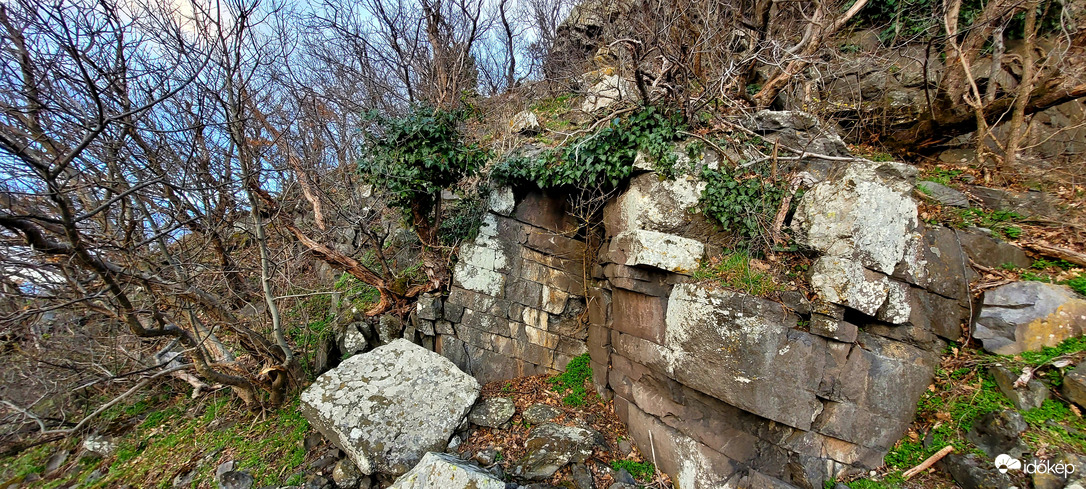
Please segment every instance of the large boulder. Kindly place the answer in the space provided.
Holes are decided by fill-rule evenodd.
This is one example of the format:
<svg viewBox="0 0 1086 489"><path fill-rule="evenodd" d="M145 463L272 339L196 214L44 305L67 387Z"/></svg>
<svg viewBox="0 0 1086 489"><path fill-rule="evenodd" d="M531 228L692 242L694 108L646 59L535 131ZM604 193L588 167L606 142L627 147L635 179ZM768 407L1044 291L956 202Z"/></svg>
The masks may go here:
<svg viewBox="0 0 1086 489"><path fill-rule="evenodd" d="M931 199L941 204L954 207L965 208L969 208L969 201L967 196L959 191L934 181L922 181L916 186L922 193Z"/></svg>
<svg viewBox="0 0 1086 489"><path fill-rule="evenodd" d="M672 378L742 409L790 426L809 430L814 414L822 408L817 396L824 352L820 350L821 340L806 333L795 330L796 318L775 302L741 293L717 289L708 285L682 284L674 286L667 306L662 346L645 343L627 346L629 338L623 334L615 350L629 356L646 358L648 366L665 370ZM656 351L634 352L633 348L651 348Z"/></svg>
<svg viewBox="0 0 1086 489"><path fill-rule="evenodd" d="M513 116L509 123L509 133L514 134L532 135L540 133L542 128L537 115L531 111L522 111Z"/></svg>
<svg viewBox="0 0 1086 489"><path fill-rule="evenodd" d="M631 179L628 190L612 201L605 207L604 216L607 232L612 235L628 230L645 230L682 235L691 226L692 220L687 210L697 205L706 184L697 177L685 174L677 176L673 179L661 179L655 174L642 174Z"/></svg>
<svg viewBox="0 0 1086 489"><path fill-rule="evenodd" d="M1001 211L1014 212L1024 217L1045 219L1059 221L1063 214L1058 208L1059 199L1047 193L1038 191L1016 192L979 186L973 186L970 190L973 196L980 200L986 207Z"/></svg>
<svg viewBox="0 0 1086 489"><path fill-rule="evenodd" d="M910 180L915 174L916 170L900 163L857 161L844 166L839 175L817 184L805 194L796 211L792 226L796 233L797 243L831 257L840 258L887 275L892 274L905 253L918 227L918 212L916 203L908 194L912 187Z"/></svg>
<svg viewBox="0 0 1086 489"><path fill-rule="evenodd" d="M1028 268L1033 262L1022 249L1014 245L995 238L991 235L991 231L978 228L970 228L956 231L959 242L971 260L980 265L990 268L998 268L1008 265L1012 265L1019 268Z"/></svg>
<svg viewBox="0 0 1086 489"><path fill-rule="evenodd" d="M763 135L767 140L777 142L787 147L804 150L810 153L834 157L850 156L850 152L842 138L832 128L824 127L815 115L798 111L782 111L762 110L752 115L746 123L747 127L756 132Z"/></svg>
<svg viewBox="0 0 1086 489"><path fill-rule="evenodd" d="M1011 355L1055 345L1070 337L1081 335L1086 327L1086 300L1067 287L1039 282L1023 281L1007 284L985 292L975 323L973 336L980 341L985 349L993 353Z"/></svg>
<svg viewBox="0 0 1086 489"><path fill-rule="evenodd" d="M624 100L628 100L636 92L631 83L624 78L617 75L612 75L605 77L591 88L581 108L583 112L589 113L609 107L618 102Z"/></svg>
<svg viewBox="0 0 1086 489"><path fill-rule="evenodd" d="M1061 393L1070 401L1081 406L1086 407L1086 362L1082 362L1063 376L1063 382L1061 388Z"/></svg>
<svg viewBox="0 0 1086 489"><path fill-rule="evenodd" d="M413 467L426 452L444 450L455 429L459 426L478 397L480 386L476 380L460 370L448 359L401 338L367 353L348 358L336 368L320 376L301 396L300 411L317 429L346 453L364 474L378 472L393 475L403 474Z"/></svg>
<svg viewBox="0 0 1086 489"><path fill-rule="evenodd" d="M391 485L389 489L505 489L505 483L477 466L464 461L451 454L428 452L422 458L416 466L400 477Z"/></svg>
<svg viewBox="0 0 1086 489"><path fill-rule="evenodd" d="M821 300L846 307L894 325L908 325L913 329L881 331L877 334L922 344L934 340L933 334L955 341L960 335L959 320L965 316L968 297L967 261L953 230L943 227L929 227L919 221L917 203L911 195L917 169L899 163L856 160L833 169L827 178L804 194L792 222L797 243L821 253L811 268L810 285Z"/></svg>
<svg viewBox="0 0 1086 489"><path fill-rule="evenodd" d="M810 282L812 289L818 293L820 298L831 303L850 307L873 317L886 301L889 292L897 289L891 288L889 279L883 275L865 268L858 262L848 257L824 256L817 259L811 269L811 277Z"/></svg>

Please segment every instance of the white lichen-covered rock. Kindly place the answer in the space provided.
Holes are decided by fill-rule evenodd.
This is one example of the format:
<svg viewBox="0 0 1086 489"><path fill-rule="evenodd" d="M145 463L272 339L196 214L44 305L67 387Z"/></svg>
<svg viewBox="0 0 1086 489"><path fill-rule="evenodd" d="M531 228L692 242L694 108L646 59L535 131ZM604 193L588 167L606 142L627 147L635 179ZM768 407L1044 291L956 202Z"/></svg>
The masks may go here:
<svg viewBox="0 0 1086 489"><path fill-rule="evenodd" d="M111 437L97 434L88 436L83 443L83 447L86 451L94 454L100 457L105 458L111 455L116 451L117 445Z"/></svg>
<svg viewBox="0 0 1086 489"><path fill-rule="evenodd" d="M531 135L539 133L542 129L537 115L531 111L522 111L513 116L510 120L509 125L509 132L512 134L518 134Z"/></svg>
<svg viewBox="0 0 1086 489"><path fill-rule="evenodd" d="M876 314L885 301L891 288L889 279L885 276L866 269L853 259L833 256L823 256L818 259L811 268L811 286L821 299L832 303L847 306L872 316ZM908 316L907 310L905 316L906 320Z"/></svg>
<svg viewBox="0 0 1086 489"><path fill-rule="evenodd" d="M693 175L680 175L673 179L662 180L654 174L645 174L632 178L628 189L605 208L605 220L609 231L618 233L623 230L644 230L673 233L690 222L687 213L688 209L697 205L706 183Z"/></svg>
<svg viewBox="0 0 1086 489"><path fill-rule="evenodd" d="M1056 345L1065 339L1083 334L1086 329L1086 300L1067 287L1039 282L1026 281L1007 284L985 292L975 324L973 336L980 341L986 350L999 354L1012 355L1026 351L1039 350L1043 347Z"/></svg>
<svg viewBox="0 0 1086 489"><path fill-rule="evenodd" d="M745 124L750 129L762 135L767 140L780 143L786 147L801 149L811 153L836 157L849 155L846 144L833 128L822 124L817 117L812 114L800 111L782 111L762 110L750 116Z"/></svg>
<svg viewBox="0 0 1086 489"><path fill-rule="evenodd" d="M908 176L916 172L896 163L878 163L866 161L858 161L848 165L841 176L818 183L804 195L793 221L797 242L828 256L857 259L863 266L882 273L891 274L904 257L906 249L918 226L918 214L916 202L907 194L912 189Z"/></svg>
<svg viewBox="0 0 1086 489"><path fill-rule="evenodd" d="M742 409L790 426L807 429L821 406L816 397L820 381L821 353L816 347L824 340L794 329L797 320L778 303L741 293L699 284L678 284L672 289L665 317L666 328L664 344L654 352L644 352L649 359L659 354L659 366L676 380Z"/></svg>
<svg viewBox="0 0 1086 489"><path fill-rule="evenodd" d="M462 288L496 297L501 296L504 289L506 277L502 272L506 270L510 261L504 248L497 238L497 222L494 215L486 215L475 239L472 243L465 243L461 248L458 261L454 269L454 282Z"/></svg>
<svg viewBox="0 0 1086 489"><path fill-rule="evenodd" d="M474 424L482 427L495 428L499 428L509 421L515 413L515 404L511 398L499 397L492 397L484 400L477 404L471 411L469 415L469 421Z"/></svg>
<svg viewBox="0 0 1086 489"><path fill-rule="evenodd" d="M619 263L630 266L648 266L680 274L690 275L698 266L705 252L704 244L696 240L660 232L634 229L625 231L614 237L610 246L611 257Z"/></svg>
<svg viewBox="0 0 1086 489"><path fill-rule="evenodd" d="M507 186L502 186L491 191L489 197L489 207L491 211L500 215L507 216L511 215L515 208L516 203L515 196L511 187Z"/></svg>
<svg viewBox="0 0 1086 489"><path fill-rule="evenodd" d="M368 339L365 336L353 323L345 329L340 341L340 349L342 353L352 354L364 351L369 345Z"/></svg>
<svg viewBox="0 0 1086 489"><path fill-rule="evenodd" d="M325 437L332 441L348 455L363 473L370 474L377 472L393 475L403 474L416 464L426 451L444 451L450 437L463 420L479 395L480 386L475 379L460 370L448 359L408 341L400 339L367 353L348 358L336 368L320 376L300 397L300 411Z"/></svg>
<svg viewBox="0 0 1086 489"><path fill-rule="evenodd" d="M608 107L621 100L627 100L633 91L631 83L625 79L617 75L612 75L604 78L590 89L588 95L582 105L581 109L585 112L592 112Z"/></svg>
<svg viewBox="0 0 1086 489"><path fill-rule="evenodd" d="M483 470L479 467L462 460L451 454L428 452L422 458L416 466L400 477L391 485L389 489L504 489L505 483Z"/></svg>

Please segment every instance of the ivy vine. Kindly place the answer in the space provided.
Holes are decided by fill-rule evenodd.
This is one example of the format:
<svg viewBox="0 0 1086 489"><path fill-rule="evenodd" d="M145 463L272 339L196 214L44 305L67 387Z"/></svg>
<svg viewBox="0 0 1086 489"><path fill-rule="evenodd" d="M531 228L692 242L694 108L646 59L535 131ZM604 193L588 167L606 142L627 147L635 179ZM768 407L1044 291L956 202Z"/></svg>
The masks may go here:
<svg viewBox="0 0 1086 489"><path fill-rule="evenodd" d="M774 216L784 195L784 189L764 175L757 171L735 175L725 171L707 169L702 170L701 178L707 183L699 200L705 215L720 224L725 231L733 232L746 239L753 239L761 235L765 223Z"/></svg>
<svg viewBox="0 0 1086 489"><path fill-rule="evenodd" d="M678 115L649 106L641 109L627 118L616 117L605 127L595 133L578 138L565 145L536 152L523 152L509 156L495 166L491 175L496 180L513 184L529 182L543 189L566 187L610 189L616 187L632 173L634 160L639 152L645 153L653 163L655 170L665 176L673 176L676 157L672 149L684 124Z"/></svg>
<svg viewBox="0 0 1086 489"><path fill-rule="evenodd" d="M489 157L488 152L463 136L458 127L468 114L466 110L446 111L417 107L402 117L385 117L374 111L367 113L365 118L374 123L372 130L365 134L365 155L359 164L359 170L365 182L390 194L390 205L405 210L420 209L427 215L440 197L441 190L450 187L465 177L475 174Z"/></svg>

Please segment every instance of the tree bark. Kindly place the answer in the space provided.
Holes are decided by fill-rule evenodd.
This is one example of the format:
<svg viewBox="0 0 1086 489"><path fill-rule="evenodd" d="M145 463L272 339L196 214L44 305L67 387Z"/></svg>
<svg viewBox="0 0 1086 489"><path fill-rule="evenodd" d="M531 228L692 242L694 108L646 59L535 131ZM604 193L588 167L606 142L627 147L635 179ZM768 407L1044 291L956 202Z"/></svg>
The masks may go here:
<svg viewBox="0 0 1086 489"><path fill-rule="evenodd" d="M1014 107L1016 98L1022 101L1021 113L1026 116L1063 103L1086 97L1086 28L1079 27L1077 31L1059 33L1052 41L1053 46L1045 58L1034 60L1033 85L1026 94L1019 90L1017 96L1002 96L984 104L982 121L978 121L975 112L965 99L970 93L969 79L961 63L953 63L953 47L948 44L947 66L929 111L925 111L915 123L890 129L883 136L888 146L897 150L909 152L930 152L956 137L976 130L979 123L991 125L1005 120ZM960 46L969 66L982 51L981 46L1010 14L1019 3L1009 0L992 0L985 9L984 14L973 25ZM1086 26L1086 9L1077 9L1078 17L1069 20L1076 26Z"/></svg>
<svg viewBox="0 0 1086 489"><path fill-rule="evenodd" d="M1001 169L1004 174L1009 174L1015 171L1015 166L1018 148L1025 135L1023 126L1025 118L1025 111L1034 82L1034 49L1036 33L1037 9L1039 0L1031 0L1024 3L1026 11L1024 33L1024 45L1022 49L1022 79L1013 106L1011 119L1007 129L1007 137Z"/></svg>

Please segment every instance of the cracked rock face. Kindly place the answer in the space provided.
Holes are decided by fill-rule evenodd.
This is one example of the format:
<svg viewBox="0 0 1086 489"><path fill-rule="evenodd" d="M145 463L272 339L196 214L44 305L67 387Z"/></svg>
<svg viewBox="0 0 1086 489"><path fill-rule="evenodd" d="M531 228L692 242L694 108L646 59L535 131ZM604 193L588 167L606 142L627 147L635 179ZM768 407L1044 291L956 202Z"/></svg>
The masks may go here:
<svg viewBox="0 0 1086 489"><path fill-rule="evenodd" d="M461 460L454 455L430 452L426 454L416 466L395 481L389 489L504 489L505 483L475 465Z"/></svg>
<svg viewBox="0 0 1086 489"><path fill-rule="evenodd" d="M611 245L611 252L613 256L621 257L621 263L631 266L647 266L680 274L689 275L696 269L705 252L704 244L696 240L659 232L643 230L633 230L621 233L614 238Z"/></svg>
<svg viewBox="0 0 1086 489"><path fill-rule="evenodd" d="M514 473L521 477L532 480L543 480L549 478L568 463L584 463L591 454L594 441L594 435L584 428L564 426L548 422L534 429L526 442L528 453L525 457L514 469Z"/></svg>
<svg viewBox="0 0 1086 489"><path fill-rule="evenodd" d="M317 429L346 453L365 475L377 472L400 476L413 467L426 452L444 450L455 429L463 420L479 395L480 386L474 378L458 369L450 360L401 338L367 353L348 358L336 368L320 376L301 396L300 411Z"/></svg>
<svg viewBox="0 0 1086 489"><path fill-rule="evenodd" d="M683 229L689 224L688 209L697 205L706 184L694 175L680 175L672 179L661 179L655 174L650 173L631 178L629 189L614 200L605 210L608 230L614 232L629 230L646 230L666 233L681 234Z"/></svg>
<svg viewBox="0 0 1086 489"><path fill-rule="evenodd" d="M805 194L794 218L793 228L797 231L797 242L829 256L859 260L863 266L885 274L891 274L904 256L910 238L918 226L917 205L901 186L895 173L906 173L888 163L856 162L848 165L843 176L820 183Z"/></svg>
<svg viewBox="0 0 1086 489"><path fill-rule="evenodd" d="M612 75L605 78L591 88L588 95L583 103L581 108L584 112L589 113L609 107L619 101L630 98L630 94L634 93L634 89L629 81L617 75Z"/></svg>

